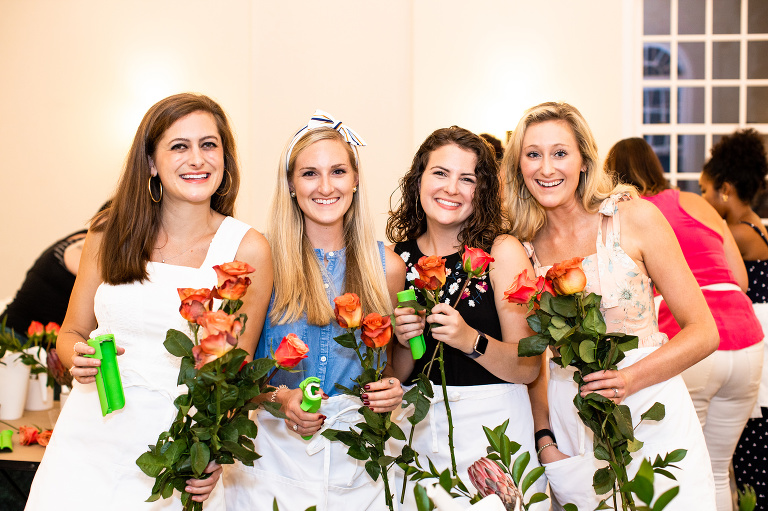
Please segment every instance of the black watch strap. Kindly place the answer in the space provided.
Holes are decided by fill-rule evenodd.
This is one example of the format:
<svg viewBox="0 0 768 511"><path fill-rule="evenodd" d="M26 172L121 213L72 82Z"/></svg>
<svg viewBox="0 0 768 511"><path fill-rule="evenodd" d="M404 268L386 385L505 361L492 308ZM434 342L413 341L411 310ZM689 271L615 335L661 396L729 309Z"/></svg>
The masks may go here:
<svg viewBox="0 0 768 511"><path fill-rule="evenodd" d="M536 432L534 436L536 445L538 445L538 443L542 438L547 437L547 436L551 438L553 442L556 442L556 439L552 431L548 429L544 428Z"/></svg>
<svg viewBox="0 0 768 511"><path fill-rule="evenodd" d="M477 337L474 344L473 350L470 354L464 354L471 359L475 359L485 354L488 344L488 340L486 336L481 332L477 329Z"/></svg>

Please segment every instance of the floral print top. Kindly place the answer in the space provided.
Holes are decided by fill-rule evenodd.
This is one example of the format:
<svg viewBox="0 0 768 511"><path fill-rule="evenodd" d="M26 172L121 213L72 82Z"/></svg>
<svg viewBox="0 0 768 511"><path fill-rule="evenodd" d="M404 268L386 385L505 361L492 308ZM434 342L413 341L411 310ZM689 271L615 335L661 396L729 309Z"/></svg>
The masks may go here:
<svg viewBox="0 0 768 511"><path fill-rule="evenodd" d="M639 347L658 347L668 341L666 334L659 332L653 293L652 279L643 273L631 257L625 253L621 246L620 225L618 210L618 202L631 199L628 194L616 194L604 200L599 209L600 219L596 242L596 252L583 260L582 265L587 278L586 293L593 292L602 296L601 309L608 332L618 332L639 336ZM541 265L536 257L533 244L527 241L524 245L532 262L537 275L544 275L550 267ZM604 237L603 230L604 223L607 227Z"/></svg>

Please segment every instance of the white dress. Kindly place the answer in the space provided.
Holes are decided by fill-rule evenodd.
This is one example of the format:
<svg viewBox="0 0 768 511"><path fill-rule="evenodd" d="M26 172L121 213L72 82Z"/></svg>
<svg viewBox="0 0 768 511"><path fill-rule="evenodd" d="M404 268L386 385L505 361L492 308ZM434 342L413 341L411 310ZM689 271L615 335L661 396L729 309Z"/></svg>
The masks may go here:
<svg viewBox="0 0 768 511"><path fill-rule="evenodd" d="M27 511L52 509L86 511L95 510L181 510L180 494L151 503L144 502L151 494L154 479L142 473L136 464L136 459L157 441L159 434L168 429L176 414L173 400L187 389L176 384L180 359L168 353L163 345L167 329L172 328L188 332L187 322L179 315L180 302L177 291L179 287L212 288L218 281L213 266L234 260L239 245L250 226L231 217L226 217L211 242L205 261L199 269L153 262L147 264L148 281L121 285L100 284L95 296L94 311L99 326L90 337L112 333L117 344L127 350L118 359L125 395L125 407L102 418L95 384L82 385L76 382L55 426L53 435L34 479L26 507ZM223 493L218 487L204 506L208 510L224 509Z"/></svg>

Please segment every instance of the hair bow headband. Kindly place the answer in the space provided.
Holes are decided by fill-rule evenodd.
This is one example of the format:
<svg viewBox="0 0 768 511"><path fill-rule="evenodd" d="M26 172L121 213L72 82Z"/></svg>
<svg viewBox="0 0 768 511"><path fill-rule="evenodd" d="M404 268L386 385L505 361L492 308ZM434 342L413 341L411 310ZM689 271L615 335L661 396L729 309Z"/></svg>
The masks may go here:
<svg viewBox="0 0 768 511"><path fill-rule="evenodd" d="M334 129L340 133L344 139L352 148L355 155L356 163L359 165L357 150L355 146L366 146L365 141L352 129L343 124L342 121L337 121L328 113L318 109L310 119L307 125L298 131L293 137L286 152L285 159L285 167L287 172L289 169L289 162L292 151L297 142L308 132L314 129L325 127Z"/></svg>

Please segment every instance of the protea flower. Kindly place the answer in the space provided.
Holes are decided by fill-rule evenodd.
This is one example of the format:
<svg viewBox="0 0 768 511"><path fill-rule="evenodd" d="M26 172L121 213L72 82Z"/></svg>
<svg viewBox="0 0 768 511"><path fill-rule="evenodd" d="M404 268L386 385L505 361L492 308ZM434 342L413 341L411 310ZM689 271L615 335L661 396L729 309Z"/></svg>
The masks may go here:
<svg viewBox="0 0 768 511"><path fill-rule="evenodd" d="M56 382L63 386L72 386L72 375L63 365L59 358L55 348L51 348L47 355L47 366L49 374L51 375Z"/></svg>
<svg viewBox="0 0 768 511"><path fill-rule="evenodd" d="M487 458L481 458L468 468L468 473L471 481L482 497L495 494L500 498L507 511L521 511L524 498L509 476L493 461Z"/></svg>

